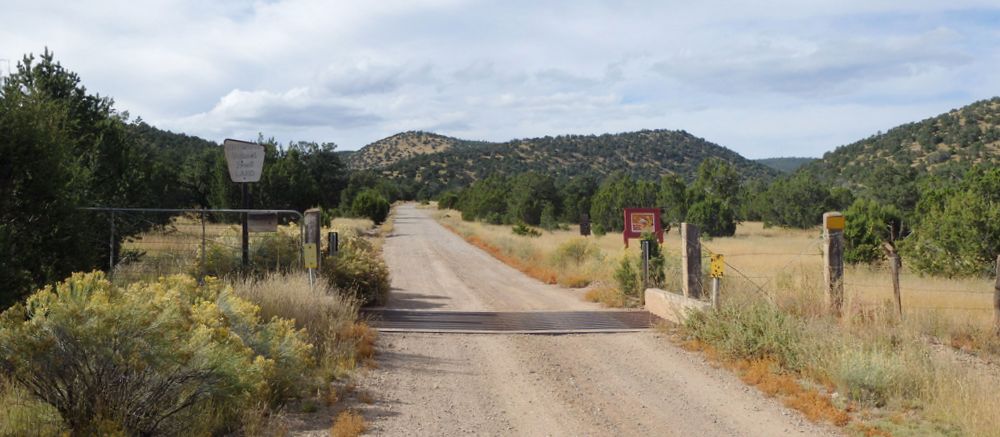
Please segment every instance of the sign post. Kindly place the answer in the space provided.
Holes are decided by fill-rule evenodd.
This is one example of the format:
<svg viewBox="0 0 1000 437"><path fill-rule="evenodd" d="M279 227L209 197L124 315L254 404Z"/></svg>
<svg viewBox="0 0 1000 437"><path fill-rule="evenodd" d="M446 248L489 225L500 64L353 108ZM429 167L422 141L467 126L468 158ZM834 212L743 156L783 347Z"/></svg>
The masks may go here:
<svg viewBox="0 0 1000 437"><path fill-rule="evenodd" d="M842 314L844 291L843 283L844 269L843 257L844 249L844 240L845 218L841 212L828 212L823 214L824 253L824 274L828 297L830 311L839 318Z"/></svg>
<svg viewBox="0 0 1000 437"><path fill-rule="evenodd" d="M265 154L263 145L232 139L226 139L223 144L225 157L227 162L229 173L232 181L241 184L241 209L249 209L250 204L247 183L260 181ZM242 266L245 270L249 265L249 238L248 215L245 211L242 215Z"/></svg>
<svg viewBox="0 0 1000 437"><path fill-rule="evenodd" d="M721 305L719 297L720 291L720 283L721 279L724 275L724 258L722 254L711 254L710 259L711 295L711 299L713 306L716 310L720 309L720 305Z"/></svg>
<svg viewBox="0 0 1000 437"><path fill-rule="evenodd" d="M643 277L643 294L648 287L649 289L649 268L650 250L650 246L651 242L648 240L642 239L644 240L640 240L641 246L642 259Z"/></svg>

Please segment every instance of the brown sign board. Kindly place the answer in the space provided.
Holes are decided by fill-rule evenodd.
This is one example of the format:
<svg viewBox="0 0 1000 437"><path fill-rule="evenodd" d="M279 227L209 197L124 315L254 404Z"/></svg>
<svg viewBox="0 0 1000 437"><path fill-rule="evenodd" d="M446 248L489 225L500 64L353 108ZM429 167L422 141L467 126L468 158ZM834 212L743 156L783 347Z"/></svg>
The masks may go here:
<svg viewBox="0 0 1000 437"><path fill-rule="evenodd" d="M639 239L642 233L647 231L654 234L659 242L663 243L664 233L660 219L660 208L625 208L624 213L624 225L623 238L626 249L628 246L628 239Z"/></svg>
<svg viewBox="0 0 1000 437"><path fill-rule="evenodd" d="M248 231L257 233L262 232L276 232L278 221L277 214L261 213L249 213L247 219L248 227Z"/></svg>

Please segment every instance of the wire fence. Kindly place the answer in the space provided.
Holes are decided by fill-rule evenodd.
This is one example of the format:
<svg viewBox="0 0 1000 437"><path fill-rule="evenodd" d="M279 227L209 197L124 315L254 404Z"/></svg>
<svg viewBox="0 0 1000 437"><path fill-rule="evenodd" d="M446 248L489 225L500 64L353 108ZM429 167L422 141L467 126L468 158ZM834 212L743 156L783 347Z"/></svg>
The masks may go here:
<svg viewBox="0 0 1000 437"><path fill-rule="evenodd" d="M783 295L806 292L825 294L823 250L823 238L812 238L807 242L798 242L796 250L784 250L762 247L725 247L726 242L720 242L717 249L712 242L702 242L703 259L713 254L723 254L727 277L722 280L723 290L738 288L752 291L772 300ZM905 268L900 272L900 291L902 307L906 313L944 311L953 317L969 316L971 321L992 318L994 278L954 278L926 277ZM892 275L887 265L846 265L844 276L844 297L855 305L882 305L893 299Z"/></svg>
<svg viewBox="0 0 1000 437"><path fill-rule="evenodd" d="M102 241L94 241L90 244L104 245L108 255L108 274L115 282L126 283L141 280L153 280L162 276L181 273L188 274L201 280L206 276L224 276L236 273L250 273L266 271L289 271L302 269L302 214L296 211L280 210L89 208L84 208L80 213L104 216L107 230ZM247 265L243 266L242 233L241 221L244 213L250 214L251 221L247 258Z"/></svg>

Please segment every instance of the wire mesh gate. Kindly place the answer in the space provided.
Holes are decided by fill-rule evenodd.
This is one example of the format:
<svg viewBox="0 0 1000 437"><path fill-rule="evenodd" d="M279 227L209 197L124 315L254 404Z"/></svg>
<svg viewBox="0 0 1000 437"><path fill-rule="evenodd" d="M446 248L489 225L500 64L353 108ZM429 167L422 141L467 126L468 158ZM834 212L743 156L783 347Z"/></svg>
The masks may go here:
<svg viewBox="0 0 1000 437"><path fill-rule="evenodd" d="M124 283L142 280L153 280L164 275L183 273L191 275L201 280L206 276L226 276L231 274L271 271L285 272L303 269L303 245L304 241L303 214L293 210L237 209L170 209L148 208L94 208L79 208L86 213L105 214L107 218L108 237L105 241L92 243L105 245L108 255L108 274L114 281ZM251 229L248 251L249 266L243 267L241 219L244 213L264 224Z"/></svg>

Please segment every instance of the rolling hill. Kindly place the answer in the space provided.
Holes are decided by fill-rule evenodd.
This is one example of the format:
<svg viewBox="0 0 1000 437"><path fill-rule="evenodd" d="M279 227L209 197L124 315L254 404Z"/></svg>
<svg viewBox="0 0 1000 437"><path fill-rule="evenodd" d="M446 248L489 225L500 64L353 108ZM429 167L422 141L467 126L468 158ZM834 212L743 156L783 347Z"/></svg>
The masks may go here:
<svg viewBox="0 0 1000 437"><path fill-rule="evenodd" d="M497 172L512 174L534 171L557 176L572 176L586 173L604 175L619 171L648 178L656 178L666 173L676 173L689 180L693 179L698 165L707 158L714 157L729 162L746 178L770 179L778 175L778 171L745 158L733 151L683 131L657 130L644 130L636 132L598 135L571 135L513 140L501 143L475 142L421 132L406 132L372 143L346 158L351 168L372 170L390 178L407 179L428 183L432 190L463 185Z"/></svg>
<svg viewBox="0 0 1000 437"><path fill-rule="evenodd" d="M784 173L791 173L804 165L816 160L818 158L798 157L778 157L774 158L755 159L755 161L759 163Z"/></svg>
<svg viewBox="0 0 1000 437"><path fill-rule="evenodd" d="M862 186L881 172L891 168L895 173L904 172L916 176L928 173L946 173L957 174L977 163L989 163L1000 164L1000 96L974 103L922 121L905 124L856 142L842 146L826 154L820 159L803 166L799 171L813 173L823 180L847 186Z"/></svg>
<svg viewBox="0 0 1000 437"><path fill-rule="evenodd" d="M397 134L372 143L353 153L344 156L348 167L354 170L375 169L383 168L417 156L445 152L454 148L468 148L484 144L454 138L427 132L415 131L410 131Z"/></svg>

